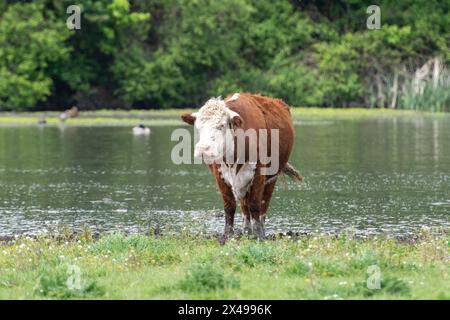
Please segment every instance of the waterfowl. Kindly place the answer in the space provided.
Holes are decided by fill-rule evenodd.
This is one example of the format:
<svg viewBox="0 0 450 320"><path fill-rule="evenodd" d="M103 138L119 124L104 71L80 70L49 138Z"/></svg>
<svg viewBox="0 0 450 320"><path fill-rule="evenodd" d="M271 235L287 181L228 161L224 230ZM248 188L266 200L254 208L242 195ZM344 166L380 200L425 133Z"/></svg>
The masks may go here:
<svg viewBox="0 0 450 320"><path fill-rule="evenodd" d="M133 134L136 135L146 135L150 134L150 129L144 125L143 124L139 124L138 126L133 127Z"/></svg>
<svg viewBox="0 0 450 320"><path fill-rule="evenodd" d="M41 116L38 121L38 124L41 125L45 125L47 122L45 117L43 116Z"/></svg>

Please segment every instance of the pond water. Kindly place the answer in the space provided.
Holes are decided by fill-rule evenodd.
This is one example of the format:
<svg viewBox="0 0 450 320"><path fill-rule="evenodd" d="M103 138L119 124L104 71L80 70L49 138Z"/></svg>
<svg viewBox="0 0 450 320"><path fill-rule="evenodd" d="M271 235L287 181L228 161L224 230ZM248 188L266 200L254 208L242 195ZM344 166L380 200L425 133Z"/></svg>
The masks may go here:
<svg viewBox="0 0 450 320"><path fill-rule="evenodd" d="M146 232L151 226L173 231L186 227L208 232L222 231L224 222L220 196L216 190L214 179L204 165L176 165L171 162L171 149L177 143L171 141L170 136L175 127L154 126L150 137L133 136L129 127L24 126L20 127L0 127L0 235L23 234L34 234L56 229L59 224L77 229L87 225L98 231ZM305 183L298 185L286 179L280 179L269 210L267 222L268 232L305 232L340 233L350 229L357 233L399 235L415 232L424 226L449 228L450 220L450 117L436 117L311 121L296 121L297 140L290 162L300 169L305 178ZM236 224L241 225L241 215L237 212Z"/></svg>

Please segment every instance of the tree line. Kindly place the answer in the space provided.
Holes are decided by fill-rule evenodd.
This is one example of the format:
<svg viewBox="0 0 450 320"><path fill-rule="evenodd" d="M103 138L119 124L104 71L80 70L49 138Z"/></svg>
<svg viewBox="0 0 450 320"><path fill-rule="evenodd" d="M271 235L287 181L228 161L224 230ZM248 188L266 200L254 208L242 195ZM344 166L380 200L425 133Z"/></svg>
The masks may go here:
<svg viewBox="0 0 450 320"><path fill-rule="evenodd" d="M450 73L448 67L450 60L450 2L434 0L379 1L381 28L373 30L367 28L369 1L261 0L63 0L17 1L0 1L0 110L39 110L64 109L73 104L83 109L116 108L161 108L198 106L209 97L242 91L254 92L279 97L294 106L405 108L439 111L450 111ZM75 3L81 7L81 29L72 31L67 26L67 8Z"/></svg>

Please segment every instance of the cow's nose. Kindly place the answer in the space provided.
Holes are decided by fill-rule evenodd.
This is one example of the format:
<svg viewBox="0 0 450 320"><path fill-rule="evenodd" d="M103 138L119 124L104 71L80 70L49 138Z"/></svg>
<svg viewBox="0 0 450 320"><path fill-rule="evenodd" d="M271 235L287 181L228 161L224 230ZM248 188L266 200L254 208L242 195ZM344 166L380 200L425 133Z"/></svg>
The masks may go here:
<svg viewBox="0 0 450 320"><path fill-rule="evenodd" d="M210 145L202 144L197 144L196 147L195 154L196 152L197 156L203 155L209 153L207 152L211 149Z"/></svg>

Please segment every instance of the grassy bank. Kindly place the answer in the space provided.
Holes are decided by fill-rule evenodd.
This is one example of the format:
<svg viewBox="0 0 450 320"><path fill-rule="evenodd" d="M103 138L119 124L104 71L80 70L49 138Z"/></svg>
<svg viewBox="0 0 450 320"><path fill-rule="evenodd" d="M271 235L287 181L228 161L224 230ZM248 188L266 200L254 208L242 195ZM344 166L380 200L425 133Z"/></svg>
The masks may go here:
<svg viewBox="0 0 450 320"><path fill-rule="evenodd" d="M36 238L19 238L0 243L0 299L25 298L37 299L58 298L139 299L143 298L156 299L264 299L450 299L449 240L448 235L433 236L425 232L414 241L402 242L393 239L377 238L366 240L357 240L350 237L310 236L293 239L285 238L261 242L245 239L233 239L222 245L216 240L189 236L137 236L108 235L94 241L88 233L75 237L57 238L45 236ZM376 286L376 274L378 269L381 276L380 289L368 289L367 280Z"/></svg>
<svg viewBox="0 0 450 320"><path fill-rule="evenodd" d="M80 117L67 120L64 125L93 126L97 125L102 126L108 125L117 126L126 126L135 125L141 123L151 126L170 125L181 125L180 113L195 111L192 109L167 109L165 110L132 110L128 111L120 110L112 110L82 111ZM356 119L367 118L420 117L445 117L450 116L448 113L439 113L421 112L406 110L380 109L373 109L351 108L344 109L328 108L302 108L291 108L291 112L295 121L310 120ZM37 125L38 121L41 117L45 117L48 125L60 125L59 116L60 112L48 112L20 113L0 112L0 125Z"/></svg>

